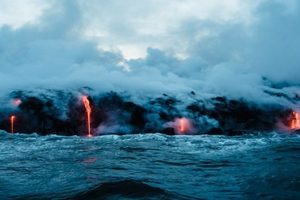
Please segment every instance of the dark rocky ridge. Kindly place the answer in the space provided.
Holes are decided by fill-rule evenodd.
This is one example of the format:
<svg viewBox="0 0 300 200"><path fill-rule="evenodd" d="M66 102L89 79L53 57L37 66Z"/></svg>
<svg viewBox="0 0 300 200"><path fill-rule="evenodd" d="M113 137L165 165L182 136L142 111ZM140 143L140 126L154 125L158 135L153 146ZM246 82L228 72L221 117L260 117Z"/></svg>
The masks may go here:
<svg viewBox="0 0 300 200"><path fill-rule="evenodd" d="M215 97L203 100L196 98L196 94L192 92L192 100L187 101L166 95L136 102L128 96L112 92L101 94L95 94L95 92L91 92L89 98L92 108L92 128L94 134L122 134L145 133L153 133L158 132L168 134L175 134L175 129L167 124L178 118L185 117L190 119L196 131L190 134L222 134L233 135L259 131L268 132L277 129L277 124L279 120L284 124L288 124L287 120L291 112L291 110L282 106L276 105L266 105L262 106L257 104L251 103L241 99L229 99L225 97ZM38 93L22 91L11 92L10 99L20 99L22 103L19 106L0 108L0 129L10 132L10 127L9 116L13 114L17 119L15 126L16 132L25 133L38 133L44 135L52 133L66 135L86 135L86 125L85 110L80 101L80 92L69 92L54 90L49 90Z"/></svg>

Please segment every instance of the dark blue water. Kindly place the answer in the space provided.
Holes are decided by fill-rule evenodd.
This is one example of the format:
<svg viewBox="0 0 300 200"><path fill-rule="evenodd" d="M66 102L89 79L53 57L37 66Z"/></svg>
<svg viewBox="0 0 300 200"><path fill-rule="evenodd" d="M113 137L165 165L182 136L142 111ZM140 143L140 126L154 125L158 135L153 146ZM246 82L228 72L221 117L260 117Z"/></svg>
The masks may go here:
<svg viewBox="0 0 300 200"><path fill-rule="evenodd" d="M300 199L300 137L296 135L285 135L273 133L266 135L251 135L234 137L220 136L167 136L159 134L115 136L105 136L90 138L51 136L24 135L18 134L13 135L1 132L0 137L0 200L11 199Z"/></svg>

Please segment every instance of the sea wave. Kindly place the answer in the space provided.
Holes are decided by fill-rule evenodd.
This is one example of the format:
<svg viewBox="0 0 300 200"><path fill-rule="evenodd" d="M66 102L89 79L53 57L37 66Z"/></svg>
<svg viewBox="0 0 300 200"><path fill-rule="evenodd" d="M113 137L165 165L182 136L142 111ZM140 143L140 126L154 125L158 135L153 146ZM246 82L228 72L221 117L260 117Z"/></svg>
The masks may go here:
<svg viewBox="0 0 300 200"><path fill-rule="evenodd" d="M161 134L108 135L88 138L89 137L49 135L45 136L21 134L11 134L0 131L0 200L13 199L142 199L239 199L244 198L252 199L264 197L274 199L279 199L288 194L291 199L299 199L300 195L299 187L300 183L299 167L300 163L299 151L300 139L299 135L273 133L236 136L216 136L208 135L186 136L169 136Z"/></svg>
<svg viewBox="0 0 300 200"><path fill-rule="evenodd" d="M183 200L187 200L188 198L175 193L170 192L158 187L155 187L145 183L145 182L134 180L122 180L124 181L110 182L102 183L102 184L87 191L79 193L72 197L67 199L85 200L90 199L104 199L102 200L109 199L166 199Z"/></svg>

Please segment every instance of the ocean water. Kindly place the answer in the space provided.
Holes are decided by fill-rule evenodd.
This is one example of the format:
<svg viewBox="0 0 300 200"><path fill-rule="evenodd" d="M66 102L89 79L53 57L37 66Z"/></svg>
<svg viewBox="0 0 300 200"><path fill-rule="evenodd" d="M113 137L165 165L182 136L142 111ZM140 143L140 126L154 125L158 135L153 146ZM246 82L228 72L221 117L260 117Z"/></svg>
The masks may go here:
<svg viewBox="0 0 300 200"><path fill-rule="evenodd" d="M79 137L47 136L0 133L0 199L121 199L245 199L300 199L300 136L291 134L279 134L275 133L238 136L233 137L204 135L196 136L168 136L160 134L113 136L101 136L90 138Z"/></svg>

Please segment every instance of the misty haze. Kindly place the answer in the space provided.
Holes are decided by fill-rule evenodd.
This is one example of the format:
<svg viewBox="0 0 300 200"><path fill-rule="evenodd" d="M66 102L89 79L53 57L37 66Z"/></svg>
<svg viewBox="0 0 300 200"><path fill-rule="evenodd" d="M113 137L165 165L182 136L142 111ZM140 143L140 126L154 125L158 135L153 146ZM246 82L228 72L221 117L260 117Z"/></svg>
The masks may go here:
<svg viewBox="0 0 300 200"><path fill-rule="evenodd" d="M17 199L63 199L176 199L180 200L203 199L300 199L300 77L300 2L296 0L142 0L87 0L0 0L0 200Z"/></svg>

